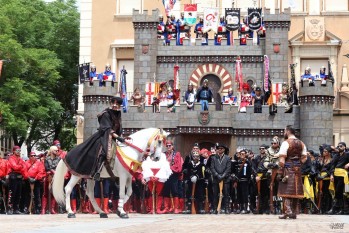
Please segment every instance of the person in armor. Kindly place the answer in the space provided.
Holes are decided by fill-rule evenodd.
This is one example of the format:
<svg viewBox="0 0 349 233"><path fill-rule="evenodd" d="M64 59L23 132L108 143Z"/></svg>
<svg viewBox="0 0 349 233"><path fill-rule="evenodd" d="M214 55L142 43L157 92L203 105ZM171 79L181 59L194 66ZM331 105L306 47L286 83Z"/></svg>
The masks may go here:
<svg viewBox="0 0 349 233"><path fill-rule="evenodd" d="M192 204L196 205L198 209L198 213L203 214L205 213L204 208L203 209L205 183L204 178L205 166L200 160L200 156L198 151L193 151L192 154L192 158L187 167L188 171L187 170L187 175L186 177L188 178L187 183L188 185L187 192L186 196L189 197L187 204L188 205L187 209L191 214Z"/></svg>
<svg viewBox="0 0 349 233"><path fill-rule="evenodd" d="M324 214L328 212L331 209L332 205L332 196L329 189L330 183L331 167L332 163L332 159L331 155L332 149L330 146L326 146L322 151L322 155L319 161L320 169L320 175L318 178L318 195L320 206L320 213Z"/></svg>
<svg viewBox="0 0 349 233"><path fill-rule="evenodd" d="M277 179L279 180L278 195L283 198L284 202L284 214L278 218L281 219L288 219L286 218L296 219L297 215L297 211L298 199L304 199L304 193L302 183L301 168L301 164L306 162L307 156L307 152L306 147L303 142L295 137L295 130L292 126L288 125L285 129L284 134L285 141L281 145L279 153L279 170Z"/></svg>
<svg viewBox="0 0 349 233"><path fill-rule="evenodd" d="M121 119L121 111L122 98L118 97L112 97L110 101L111 106L103 111L98 115L99 127L98 131L89 138L68 152L64 159L65 164L66 164L71 172L84 178L89 178L93 177L95 180L99 180L100 176L100 172L103 166L110 166L109 164L115 154L116 148L116 140L120 142L125 142L125 139L121 137L122 130Z"/></svg>
<svg viewBox="0 0 349 233"><path fill-rule="evenodd" d="M197 94L197 102L200 102L201 104L201 111L208 111L209 109L209 107L208 103L212 102L213 96L212 90L208 87L208 81L206 78L203 82L203 86L202 87L198 89Z"/></svg>
<svg viewBox="0 0 349 233"><path fill-rule="evenodd" d="M105 66L105 70L104 72L99 74L98 76L99 84L100 87L103 86L105 87L106 85L106 81L111 81L112 83L112 87L114 87L114 83L116 82L116 78L115 73L112 72L110 64L106 64Z"/></svg>
<svg viewBox="0 0 349 233"><path fill-rule="evenodd" d="M182 172L183 160L181 156L180 152L174 150L173 143L172 141L167 141L166 144L167 150L165 154L166 154L166 158L169 164L172 171L172 173L169 178L164 184L163 192L162 193L164 197L164 204L165 208L163 212L164 213L170 213L174 211L175 215L180 213L180 208L178 188L179 176L180 176ZM174 210L173 210L171 197L172 195L174 206Z"/></svg>
<svg viewBox="0 0 349 233"><path fill-rule="evenodd" d="M327 81L328 77L328 75L326 75L326 69L323 65L320 69L320 70L319 74L315 76L315 80L321 80L321 86L326 86Z"/></svg>
<svg viewBox="0 0 349 233"><path fill-rule="evenodd" d="M169 46L172 38L176 39L176 24L174 15L172 15L171 18L167 18L167 21L165 25L165 36L166 34L165 41L165 45Z"/></svg>
<svg viewBox="0 0 349 233"><path fill-rule="evenodd" d="M311 68L309 67L308 66L305 70L304 74L301 77L301 84L303 87L303 82L307 81L309 84L309 86L314 86L314 77L311 73Z"/></svg>
<svg viewBox="0 0 349 233"><path fill-rule="evenodd" d="M268 166L268 173L269 173L271 177L270 182L270 206L271 204L274 211L274 213L281 213L281 208L282 198L277 196L278 182L277 178L276 180L276 176L279 166L278 168L278 163L280 144L279 138L276 136L274 136L271 142L271 146L267 149L267 153L270 162Z"/></svg>
<svg viewBox="0 0 349 233"><path fill-rule="evenodd" d="M48 205L52 208L49 210L51 214L56 214L56 202L54 198L52 193L51 186L52 179L55 173L56 168L61 158L58 154L59 151L57 146L51 146L48 153L44 163L45 167L46 175L44 183L44 192L42 198L42 205L41 214L45 214L46 212L46 206L48 202L49 198L51 201Z"/></svg>
<svg viewBox="0 0 349 233"><path fill-rule="evenodd" d="M270 213L269 208L269 193L270 177L270 173L268 173L268 167L270 162L270 158L267 154L266 151L267 153L268 146L264 144L259 147L260 154L255 157L252 161L254 170L256 174L257 192L258 197L257 202L257 208L258 212L256 211L253 213L260 214L264 214L262 213L268 214Z"/></svg>
<svg viewBox="0 0 349 233"><path fill-rule="evenodd" d="M29 192L27 196L26 205L25 205L28 210L28 212L38 214L40 214L41 208L40 198L41 192L41 186L43 182L46 175L45 168L44 164L39 160L36 157L36 153L32 151L29 155L29 160L26 161L27 171L28 175L28 179L30 186ZM28 208L30 204L30 193L32 187L33 189L34 197L33 204L34 208L34 212L33 212Z"/></svg>
<svg viewBox="0 0 349 233"><path fill-rule="evenodd" d="M265 104L264 99L264 95L261 94L261 89L260 87L256 87L255 91L255 95L252 98L252 104L254 107L254 113L262 113L262 105L264 105Z"/></svg>
<svg viewBox="0 0 349 233"><path fill-rule="evenodd" d="M349 154L346 150L346 144L345 142L341 142L338 144L338 148L339 154L333 159L332 163L330 181L334 182L335 194L333 202L333 205L331 209L327 214L342 214L345 212L343 211L344 205L344 187L349 184L348 172L349 168Z"/></svg>
<svg viewBox="0 0 349 233"><path fill-rule="evenodd" d="M219 195L224 195L221 204L221 213L229 214L230 194L230 183L231 167L231 163L230 158L228 154L228 149L225 145L217 143L216 145L217 155L211 155L211 165L210 169L212 176L213 182L212 180L213 192L213 204L214 214L218 214L218 209L219 200L223 197ZM223 188L224 189L220 190L220 184L223 184Z"/></svg>
<svg viewBox="0 0 349 233"><path fill-rule="evenodd" d="M186 25L186 23L184 19L184 12L181 12L180 18L176 21L176 33L177 31L176 40L176 45L183 45L183 40L189 38L190 27Z"/></svg>
<svg viewBox="0 0 349 233"><path fill-rule="evenodd" d="M19 207L20 202L22 186L23 179L27 178L27 174L26 172L27 168L24 161L21 157L20 155L21 149L19 146L14 146L12 151L13 151L8 160L8 170L9 182L8 187L9 185L8 200L8 209L9 207L7 214L21 214Z"/></svg>
<svg viewBox="0 0 349 233"><path fill-rule="evenodd" d="M253 31L250 30L248 24L248 16L245 16L242 23L240 25L239 31L240 45L246 45L247 43L247 38L253 37L250 35L252 34L253 36Z"/></svg>
<svg viewBox="0 0 349 233"><path fill-rule="evenodd" d="M166 44L165 39L167 36L167 31L165 30L165 26L164 19L162 15L160 15L159 18L159 22L157 26L157 38L164 41L163 43L164 45Z"/></svg>
<svg viewBox="0 0 349 233"><path fill-rule="evenodd" d="M224 16L222 16L221 18L220 16L220 21L218 27L217 33L214 36L214 45L221 45L222 39L225 38L226 40L227 36L226 24Z"/></svg>
<svg viewBox="0 0 349 233"><path fill-rule="evenodd" d="M93 86L93 81L98 79L98 74L96 70L96 66L93 64L91 64L91 66L89 76L89 80L90 86Z"/></svg>
<svg viewBox="0 0 349 233"><path fill-rule="evenodd" d="M237 97L235 96L234 95L233 89L231 88L228 89L228 93L225 97L224 95L222 99L222 104L226 103L231 105L232 106L237 104Z"/></svg>
<svg viewBox="0 0 349 233"><path fill-rule="evenodd" d="M199 17L199 21L195 26L194 33L196 33L196 38L201 39L201 45L208 45L208 33L203 33L204 24L203 23L203 17L201 16Z"/></svg>

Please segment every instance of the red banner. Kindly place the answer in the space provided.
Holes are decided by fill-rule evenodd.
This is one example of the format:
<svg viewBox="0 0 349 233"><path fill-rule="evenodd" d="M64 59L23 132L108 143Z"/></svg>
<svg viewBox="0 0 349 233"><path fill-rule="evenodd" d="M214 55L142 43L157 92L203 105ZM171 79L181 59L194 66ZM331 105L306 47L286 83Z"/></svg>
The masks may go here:
<svg viewBox="0 0 349 233"><path fill-rule="evenodd" d="M243 89L243 81L242 70L242 66L241 59L239 58L236 59L235 72L235 80L237 84L238 82L238 86L240 93Z"/></svg>

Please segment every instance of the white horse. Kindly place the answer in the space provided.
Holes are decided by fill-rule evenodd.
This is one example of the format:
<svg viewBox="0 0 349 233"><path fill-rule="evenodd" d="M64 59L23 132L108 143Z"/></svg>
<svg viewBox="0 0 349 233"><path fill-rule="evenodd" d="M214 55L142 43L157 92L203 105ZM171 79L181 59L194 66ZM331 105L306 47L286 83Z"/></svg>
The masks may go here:
<svg viewBox="0 0 349 233"><path fill-rule="evenodd" d="M132 175L129 171L133 168L125 168L125 162L136 168L141 165L144 153L148 149L156 155L160 155L164 150L163 145L168 133L167 133L161 129L153 128L147 128L130 135L130 139L118 146L118 150L112 170L115 176L119 177L119 194L120 198L118 204L118 209L117 213L120 218L129 218L123 207L124 205L132 194ZM81 177L72 174L70 180L63 190L64 182L64 176L68 170L66 165L62 159L57 166L52 185L52 191L56 201L61 204L65 204L68 214L68 218L75 218L75 215L71 208L70 201L70 195L74 186L77 184ZM108 218L107 214L103 212L96 202L94 196L94 191L95 181L91 179L87 179L87 188L86 193L94 208L100 215L100 218ZM104 167L103 167L100 178L109 178L110 176ZM125 187L127 191L125 193Z"/></svg>

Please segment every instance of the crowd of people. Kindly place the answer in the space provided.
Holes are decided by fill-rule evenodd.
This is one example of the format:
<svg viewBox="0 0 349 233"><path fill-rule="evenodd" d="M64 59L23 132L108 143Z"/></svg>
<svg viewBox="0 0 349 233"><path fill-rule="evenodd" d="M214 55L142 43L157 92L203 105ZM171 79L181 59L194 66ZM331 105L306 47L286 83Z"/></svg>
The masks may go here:
<svg viewBox="0 0 349 233"><path fill-rule="evenodd" d="M182 46L184 41L191 38L191 25L187 24L184 18L184 12L181 12L180 18L176 19L175 15L167 16L166 22L161 14L159 17L159 22L157 26L157 31L158 39L163 40L163 45L169 46L171 43L171 39L175 40L177 46ZM224 16L220 16L217 31L214 35L214 45L222 46L222 39L226 39L226 45L233 45L232 36L231 32L226 28L227 22ZM253 38L253 31L249 28L247 20L247 16L245 16L242 21L238 30L240 45L247 45L247 38ZM208 40L209 36L204 27L204 21L203 16L199 16L197 25L195 23L194 30L197 39L201 39L201 45L208 45ZM259 38L264 38L266 31L263 23L257 31L257 42L259 42Z"/></svg>
<svg viewBox="0 0 349 233"><path fill-rule="evenodd" d="M230 152L228 147L220 143L210 148L200 148L198 143L194 144L188 155L183 157L175 148L173 141L166 141L166 152L160 157L155 158L150 154L146 156L142 166L143 171L139 171L133 180L133 194L125 206L125 211L142 213L209 214L246 214L250 213L259 214L282 213L287 210L287 199L296 196L282 194L284 184L292 184L291 174L282 172L285 168L289 173L292 167L299 167L301 194L297 193L297 202L291 202L295 214L284 215L294 219L296 213L317 214L349 214L348 180L349 152L345 142L340 142L337 147L331 145L323 144L319 147L319 153L309 150L297 153L283 152L279 137L273 137L269 146L262 143L257 154L250 150L240 146L234 152ZM0 214L48 214L65 213L64 206L57 206L51 191L51 182L58 162L67 155L61 148L60 143L57 139L46 153L38 155L31 151L29 158L26 162L20 156L20 147L14 146L13 151L0 160L1 199L0 206ZM102 178L95 182L95 196L97 203L106 214L117 211L119 190L117 182ZM74 187L71 197L71 204L73 212L88 213L95 213L85 193L86 182L83 178L80 183ZM292 138L294 131L290 126L287 130L292 135L285 138ZM67 183L70 176L69 171L65 177ZM300 149L305 150L304 144ZM297 156L297 163L293 159ZM286 163L282 158L286 158Z"/></svg>

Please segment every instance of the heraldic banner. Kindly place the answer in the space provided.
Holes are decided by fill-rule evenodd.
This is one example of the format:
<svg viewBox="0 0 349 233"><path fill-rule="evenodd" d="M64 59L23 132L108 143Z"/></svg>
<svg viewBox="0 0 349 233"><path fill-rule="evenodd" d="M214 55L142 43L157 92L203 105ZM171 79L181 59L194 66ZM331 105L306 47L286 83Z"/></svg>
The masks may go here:
<svg viewBox="0 0 349 233"><path fill-rule="evenodd" d="M82 84L86 81L84 80L89 80L89 76L90 64L88 63L83 63L85 64L80 64L79 67L79 74L80 84Z"/></svg>
<svg viewBox="0 0 349 233"><path fill-rule="evenodd" d="M186 25L191 26L195 25L197 20L197 4L184 4L184 20Z"/></svg>
<svg viewBox="0 0 349 233"><path fill-rule="evenodd" d="M280 103L280 100L282 92L282 87L283 83L272 83L272 91L273 103L275 104Z"/></svg>
<svg viewBox="0 0 349 233"><path fill-rule="evenodd" d="M204 21L203 32L205 33L211 30L215 33L219 32L218 31L219 15L219 9L217 8L205 8L204 11Z"/></svg>
<svg viewBox="0 0 349 233"><path fill-rule="evenodd" d="M250 30L254 31L259 30L262 25L262 16L261 18L262 12L262 8L248 8L248 25Z"/></svg>
<svg viewBox="0 0 349 233"><path fill-rule="evenodd" d="M148 82L146 83L145 92L146 96L146 100L145 102L146 106L152 106L153 100L155 96L156 99L158 92L159 94L160 88L160 83L156 82Z"/></svg>
<svg viewBox="0 0 349 233"><path fill-rule="evenodd" d="M226 23L226 27L228 31L234 31L238 29L239 29L240 25L240 9L238 8L225 8L225 15Z"/></svg>

